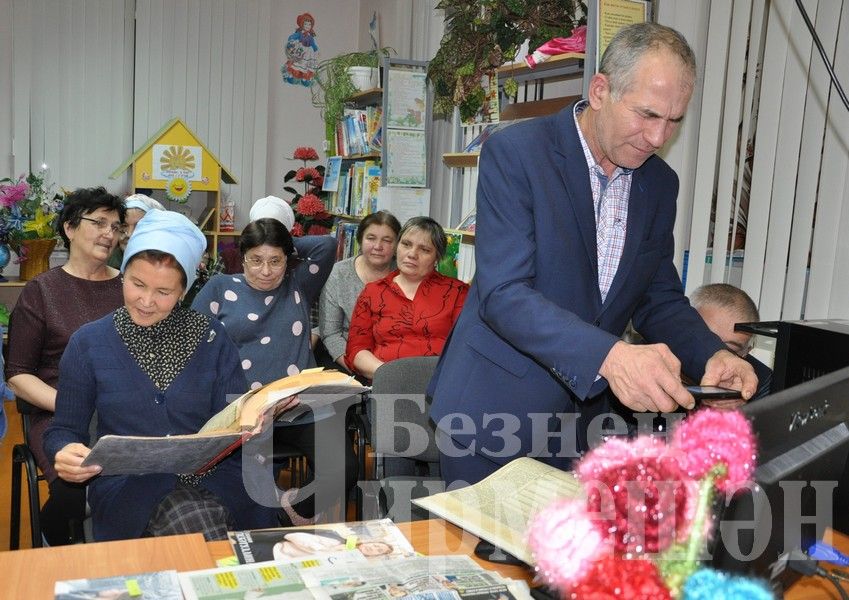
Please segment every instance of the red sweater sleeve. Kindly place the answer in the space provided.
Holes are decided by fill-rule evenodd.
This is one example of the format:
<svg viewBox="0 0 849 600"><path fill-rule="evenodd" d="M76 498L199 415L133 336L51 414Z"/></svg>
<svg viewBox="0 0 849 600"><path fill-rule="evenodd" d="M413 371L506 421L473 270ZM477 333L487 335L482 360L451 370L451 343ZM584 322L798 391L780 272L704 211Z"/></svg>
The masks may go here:
<svg viewBox="0 0 849 600"><path fill-rule="evenodd" d="M368 284L361 293L355 305L350 324L344 360L350 370L355 371L353 364L355 355L362 350L374 351L375 344L374 331L374 317L372 313L370 288L371 284Z"/></svg>

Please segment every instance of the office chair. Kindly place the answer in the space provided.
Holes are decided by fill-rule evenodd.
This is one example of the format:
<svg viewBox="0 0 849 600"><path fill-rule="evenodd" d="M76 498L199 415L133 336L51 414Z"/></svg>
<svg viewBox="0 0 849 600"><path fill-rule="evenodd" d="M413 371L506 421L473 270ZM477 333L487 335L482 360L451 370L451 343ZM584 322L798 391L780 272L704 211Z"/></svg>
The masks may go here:
<svg viewBox="0 0 849 600"><path fill-rule="evenodd" d="M36 413L36 408L28 402L16 397L17 410L21 416L23 431L24 441L14 446L12 452L11 508L10 513L10 550L17 550L20 546L21 496L22 472L26 472L26 479L29 503L31 536L33 548L43 547L40 520L40 505L39 482L45 480L44 474L38 469L33 453L27 443L30 425L30 415Z"/></svg>
<svg viewBox="0 0 849 600"><path fill-rule="evenodd" d="M428 517L427 512L411 505L409 500L445 491L439 470L439 454L435 441L435 429L430 419L430 402L424 395L438 361L438 356L404 358L386 363L376 370L367 407L372 454L374 461L372 482L364 492L370 499L369 518L389 516L396 520L415 520Z"/></svg>

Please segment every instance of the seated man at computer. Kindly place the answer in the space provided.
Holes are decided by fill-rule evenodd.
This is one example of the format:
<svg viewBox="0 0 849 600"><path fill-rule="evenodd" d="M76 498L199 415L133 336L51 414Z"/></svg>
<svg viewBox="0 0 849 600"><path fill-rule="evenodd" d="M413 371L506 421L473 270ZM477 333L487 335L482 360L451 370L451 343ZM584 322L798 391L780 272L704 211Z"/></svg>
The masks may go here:
<svg viewBox="0 0 849 600"><path fill-rule="evenodd" d="M751 297L741 289L729 284L717 283L705 285L696 289L690 296L690 302L701 316L710 330L722 339L729 350L743 358L752 365L758 378L758 388L752 400L760 398L769 394L772 380L772 370L759 360L750 355L750 351L753 346L753 335L747 332L734 330L734 324L744 322L755 322L760 320L758 309Z"/></svg>

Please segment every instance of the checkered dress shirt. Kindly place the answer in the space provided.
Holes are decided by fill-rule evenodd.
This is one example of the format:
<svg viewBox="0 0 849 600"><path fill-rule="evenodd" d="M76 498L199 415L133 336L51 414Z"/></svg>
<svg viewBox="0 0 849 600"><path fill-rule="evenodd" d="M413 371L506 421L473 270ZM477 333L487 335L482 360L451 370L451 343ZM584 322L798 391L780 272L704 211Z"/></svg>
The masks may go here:
<svg viewBox="0 0 849 600"><path fill-rule="evenodd" d="M627 225L628 204L633 170L617 167L609 179L592 155L578 123L578 116L582 110L588 106L588 101L577 103L574 109L574 118L583 150L588 164L596 222L598 277L599 291L604 302L616 273L624 247Z"/></svg>

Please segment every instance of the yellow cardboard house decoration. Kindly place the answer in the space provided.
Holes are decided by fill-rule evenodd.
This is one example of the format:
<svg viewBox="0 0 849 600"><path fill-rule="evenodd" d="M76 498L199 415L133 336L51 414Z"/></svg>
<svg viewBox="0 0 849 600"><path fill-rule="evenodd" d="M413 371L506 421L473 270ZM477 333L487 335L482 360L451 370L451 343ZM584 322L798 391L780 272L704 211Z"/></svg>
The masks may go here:
<svg viewBox="0 0 849 600"><path fill-rule="evenodd" d="M205 234L213 238L212 249L217 248L217 238L222 232L220 225L221 205L221 183L238 184L237 180L183 121L174 117L150 138L128 159L109 176L112 180L122 175L128 167L132 167L132 183L133 193L137 189L163 189L170 200L181 203L185 203L192 190L214 193L214 202L210 202L198 221ZM226 234L235 235L232 231Z"/></svg>

